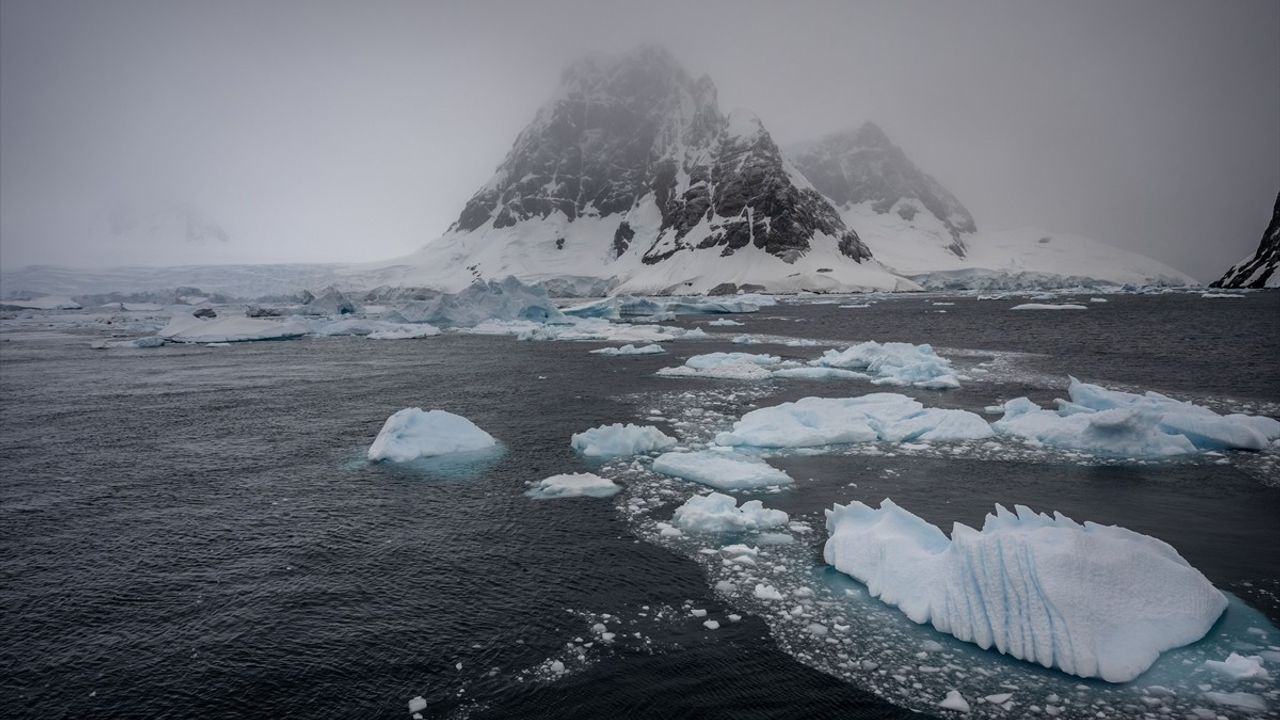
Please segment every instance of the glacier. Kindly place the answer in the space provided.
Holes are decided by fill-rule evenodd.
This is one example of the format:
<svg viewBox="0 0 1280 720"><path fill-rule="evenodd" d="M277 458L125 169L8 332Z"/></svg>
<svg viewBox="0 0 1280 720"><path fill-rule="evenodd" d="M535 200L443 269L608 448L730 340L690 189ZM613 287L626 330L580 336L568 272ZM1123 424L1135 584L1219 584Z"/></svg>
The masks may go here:
<svg viewBox="0 0 1280 720"><path fill-rule="evenodd" d="M368 461L408 462L420 458L484 450L495 447L498 441L467 418L446 411L434 409L426 411L416 407L399 410L387 419L367 452Z"/></svg>
<svg viewBox="0 0 1280 720"><path fill-rule="evenodd" d="M747 501L738 506L736 499L726 494L714 492L707 495L694 495L674 510L672 523L682 530L699 533L727 533L765 530L785 526L789 519L788 514L780 510L764 508L760 500Z"/></svg>
<svg viewBox="0 0 1280 720"><path fill-rule="evenodd" d="M1017 505L1013 514L998 504L978 531L956 522L950 539L938 528L886 499L876 509L856 501L826 510L828 538L824 547L824 562L865 584L871 595L903 612L910 619L976 645L1077 676L1125 683L1144 673L1164 651L1191 643L1206 635L1228 604L1225 596L1165 542L1121 527L1076 522L1056 512L1052 517Z"/></svg>
<svg viewBox="0 0 1280 720"><path fill-rule="evenodd" d="M927 408L915 399L897 393L872 393L854 398L827 398L811 397L749 411L733 424L732 430L716 434L715 443L724 446L746 446L768 448L787 448L882 441L895 442L944 442L985 439L994 434L989 424L974 413L956 409Z"/></svg>
<svg viewBox="0 0 1280 720"><path fill-rule="evenodd" d="M1072 378L1068 390L1070 400L1057 400L1058 410L1048 410L1024 397L1008 401L1003 406L1004 416L991 425L999 434L1020 437L1033 443L1113 457L1167 457L1213 450L1263 450L1280 437L1280 421L1268 417L1237 414L1221 415L1205 407L1174 399L1155 392L1139 394L1110 390Z"/></svg>
<svg viewBox="0 0 1280 720"><path fill-rule="evenodd" d="M612 481L592 473L573 473L555 475L544 479L535 484L525 495L535 499L554 499L572 497L609 497L618 493L622 489Z"/></svg>
<svg viewBox="0 0 1280 720"><path fill-rule="evenodd" d="M873 384L882 385L909 386L931 389L943 389L958 388L960 384L949 360L939 356L928 343L918 345L902 342L890 342L882 343L871 341L850 346L843 351L829 350L809 364L820 367L863 371L869 375Z"/></svg>
<svg viewBox="0 0 1280 720"><path fill-rule="evenodd" d="M768 465L765 461L752 457L731 452L712 450L689 452L670 452L660 455L653 461L652 468L655 472L678 477L722 490L738 490L777 486L791 486L794 481L786 472Z"/></svg>
<svg viewBox="0 0 1280 720"><path fill-rule="evenodd" d="M631 424L614 423L614 424L595 427L571 436L571 446L585 456L599 458L627 456L671 448L677 444L676 439L665 434L656 427Z"/></svg>

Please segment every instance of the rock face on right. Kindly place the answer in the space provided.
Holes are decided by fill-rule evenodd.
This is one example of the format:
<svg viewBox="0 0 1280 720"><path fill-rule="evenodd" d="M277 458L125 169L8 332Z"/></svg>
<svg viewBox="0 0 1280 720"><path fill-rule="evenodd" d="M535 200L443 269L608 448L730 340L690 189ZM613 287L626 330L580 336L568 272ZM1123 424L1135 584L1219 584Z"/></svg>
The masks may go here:
<svg viewBox="0 0 1280 720"><path fill-rule="evenodd" d="M1017 505L1015 514L998 505L979 531L956 522L950 538L938 527L885 499L878 510L856 501L826 511L829 538L823 551L826 563L864 583L871 595L900 610L910 619L979 646L1074 675L1124 683L1144 673L1164 651L1195 642L1207 634L1227 606L1227 598L1165 542L1121 527L1076 522L1056 512L1052 517Z"/></svg>
<svg viewBox="0 0 1280 720"><path fill-rule="evenodd" d="M1211 287L1232 288L1280 288L1280 211L1280 194L1278 194L1272 218L1255 253L1228 269L1222 278L1212 283Z"/></svg>

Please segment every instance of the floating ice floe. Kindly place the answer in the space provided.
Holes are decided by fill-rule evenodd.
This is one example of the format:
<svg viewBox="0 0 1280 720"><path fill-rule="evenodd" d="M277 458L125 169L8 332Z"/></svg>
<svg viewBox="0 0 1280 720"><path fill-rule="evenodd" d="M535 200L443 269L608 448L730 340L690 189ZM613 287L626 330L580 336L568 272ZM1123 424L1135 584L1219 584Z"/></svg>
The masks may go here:
<svg viewBox="0 0 1280 720"><path fill-rule="evenodd" d="M388 328L371 332L367 337L373 340L394 340L417 339L439 335L441 331L436 327L425 324L407 324L396 328Z"/></svg>
<svg viewBox="0 0 1280 720"><path fill-rule="evenodd" d="M637 347L635 344L627 344L620 347L607 347L590 351L591 354L598 354L614 356L642 355L661 354L665 353L664 348L657 344L651 344Z"/></svg>
<svg viewBox="0 0 1280 720"><path fill-rule="evenodd" d="M1069 400L1057 400L1057 411L1045 409L1026 398L1018 398L1003 404L1004 417L991 425L998 433L1015 436L1044 445L1118 457L1164 457L1210 450L1261 450L1280 437L1280 421L1268 417L1237 414L1221 415L1205 407L1173 399L1155 392L1139 394L1110 390L1070 378Z"/></svg>
<svg viewBox="0 0 1280 720"><path fill-rule="evenodd" d="M552 499L572 497L609 497L619 492L621 488L610 480L591 473L576 473L555 475L541 480L525 494L535 499Z"/></svg>
<svg viewBox="0 0 1280 720"><path fill-rule="evenodd" d="M728 495L714 492L708 495L694 495L674 511L672 524L684 531L702 533L728 533L765 530L785 526L789 519L787 513L780 510L765 508L760 500L747 501L738 506L736 499Z"/></svg>
<svg viewBox="0 0 1280 720"><path fill-rule="evenodd" d="M412 339L440 335L440 329L429 324L401 323L365 318L345 318L337 320L313 320L310 333L319 337L350 336L363 336L373 339Z"/></svg>
<svg viewBox="0 0 1280 720"><path fill-rule="evenodd" d="M735 422L731 430L717 434L715 441L719 445L775 448L786 447L808 447L838 444L872 442L879 440L893 442L944 442L983 439L994 435L987 422L974 413L956 409L925 408L921 403L907 396L894 393L874 393L854 398L826 398L810 397L748 412Z"/></svg>
<svg viewBox="0 0 1280 720"><path fill-rule="evenodd" d="M1200 295L1201 298L1212 299L1246 298L1246 295L1238 293L1225 293L1205 292Z"/></svg>
<svg viewBox="0 0 1280 720"><path fill-rule="evenodd" d="M692 452L669 452L659 456L653 462L652 469L657 472L678 477L722 490L747 489L794 484L792 478L785 472L769 465L763 460L731 452L709 450Z"/></svg>
<svg viewBox="0 0 1280 720"><path fill-rule="evenodd" d="M1267 708L1266 702L1262 696L1253 693L1241 692L1220 692L1206 691L1203 696L1217 705L1238 708L1250 712L1266 712Z"/></svg>
<svg viewBox="0 0 1280 720"><path fill-rule="evenodd" d="M389 417L368 450L367 456L370 461L405 462L420 458L489 449L496 445L496 440L489 434L464 417L442 410L426 411L416 407L401 409Z"/></svg>
<svg viewBox="0 0 1280 720"><path fill-rule="evenodd" d="M125 348L132 349L162 347L167 341L161 337L150 336L128 340L114 340L106 339L94 341L90 344L90 348L99 349Z"/></svg>
<svg viewBox="0 0 1280 720"><path fill-rule="evenodd" d="M727 318L722 318L705 323L709 326L725 327L730 326L743 326L744 323Z"/></svg>
<svg viewBox="0 0 1280 720"><path fill-rule="evenodd" d="M1012 307L1009 309L1019 311L1042 310L1086 310L1087 306L1076 304L1056 304L1034 303L1024 303Z"/></svg>
<svg viewBox="0 0 1280 720"><path fill-rule="evenodd" d="M873 384L882 385L911 386L933 389L956 388L960 385L949 360L938 356L929 344L916 345L902 342L882 343L871 341L853 345L842 351L830 350L809 364L816 367L861 371Z"/></svg>
<svg viewBox="0 0 1280 720"><path fill-rule="evenodd" d="M1269 673L1264 667L1262 658L1258 656L1243 656L1233 652L1224 660L1220 661L1211 660L1205 661L1204 666L1210 670L1235 680L1248 680L1268 677Z"/></svg>
<svg viewBox="0 0 1280 720"><path fill-rule="evenodd" d="M771 370L783 362L778 356L737 352L715 352L692 356L681 366L660 369L656 374L668 377L697 377L727 379L758 380L767 379L772 376Z"/></svg>
<svg viewBox="0 0 1280 720"><path fill-rule="evenodd" d="M571 438L571 446L588 457L616 457L667 449L677 444L676 439L666 435L657 427L615 423L610 425L600 426L575 434Z"/></svg>
<svg viewBox="0 0 1280 720"><path fill-rule="evenodd" d="M296 338L307 334L311 331L306 324L296 321L277 321L235 316L204 319L188 314L177 314L156 335L169 341L183 343L237 342Z"/></svg>
<svg viewBox="0 0 1280 720"><path fill-rule="evenodd" d="M856 501L826 511L829 538L823 550L826 563L866 584L871 595L901 610L908 618L976 645L1079 676L1121 682L1132 680L1149 668L1163 651L1197 641L1207 633L1227 606L1227 598L1165 542L1119 527L1076 522L1058 513L1051 517L1017 505L1016 515L997 505L995 514L987 516L981 532L956 522L950 539L938 528L886 499L877 510Z"/></svg>

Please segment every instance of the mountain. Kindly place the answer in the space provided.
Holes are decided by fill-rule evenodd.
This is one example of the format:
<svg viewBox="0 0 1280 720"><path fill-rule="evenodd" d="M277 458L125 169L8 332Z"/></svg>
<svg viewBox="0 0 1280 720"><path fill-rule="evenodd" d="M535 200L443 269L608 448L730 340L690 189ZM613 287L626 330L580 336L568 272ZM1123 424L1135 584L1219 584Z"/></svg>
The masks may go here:
<svg viewBox="0 0 1280 720"><path fill-rule="evenodd" d="M721 112L712 80L690 76L665 50L646 46L619 56L591 56L573 64L564 72L558 91L520 134L490 181L476 192L446 234L406 261L414 267L401 280L407 284L455 287L479 278L497 278L512 274L526 280L567 282L582 278L608 278L620 291L658 293L725 292L745 286L782 292L804 290L913 289L915 285L884 270L828 201L790 164L759 120L746 111Z"/></svg>
<svg viewBox="0 0 1280 720"><path fill-rule="evenodd" d="M931 290L984 290L1113 285L1195 285L1196 280L1158 261L1084 237L1029 228L1001 231L980 231L972 215L956 197L930 175L919 169L879 126L869 122L852 130L834 133L819 140L788 148L799 171L837 207L846 225L857 233L875 259L888 269Z"/></svg>
<svg viewBox="0 0 1280 720"><path fill-rule="evenodd" d="M1270 223L1264 232L1262 239L1256 252L1228 269L1222 278L1212 283L1211 287L1238 288L1280 288L1280 221L1280 195L1278 195Z"/></svg>

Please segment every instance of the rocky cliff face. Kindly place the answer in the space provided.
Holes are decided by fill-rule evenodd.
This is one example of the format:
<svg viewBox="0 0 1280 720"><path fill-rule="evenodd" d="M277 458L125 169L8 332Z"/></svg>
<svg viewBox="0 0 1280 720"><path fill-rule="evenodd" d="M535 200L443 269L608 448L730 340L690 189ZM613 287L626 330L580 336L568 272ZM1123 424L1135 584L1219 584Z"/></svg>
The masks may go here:
<svg viewBox="0 0 1280 720"><path fill-rule="evenodd" d="M519 136L492 179L473 196L449 231L454 234L496 231L553 218L568 220L602 219L611 260L633 251L648 265L669 261L687 250L717 248L723 256L756 249L790 263L807 253L816 236L834 237L843 256L857 263L871 256L854 231L847 229L836 210L789 165L768 133L750 113L722 114L714 86L708 77L694 79L662 49L645 47L619 57L590 57L567 68L559 91ZM564 241L554 248L565 251Z"/></svg>
<svg viewBox="0 0 1280 720"><path fill-rule="evenodd" d="M1278 195L1273 211L1273 215L1256 252L1230 268L1222 278L1212 283L1212 287L1235 288L1271 288L1280 287L1280 195Z"/></svg>
<svg viewBox="0 0 1280 720"><path fill-rule="evenodd" d="M951 238L947 248L960 258L965 256L965 236L976 232L976 225L969 211L945 188L932 177L921 171L874 123L866 123L857 129L829 135L816 142L804 144L791 149L796 166L815 187L843 212L859 209L881 215L894 214L907 223L918 223L921 212L933 216Z"/></svg>

